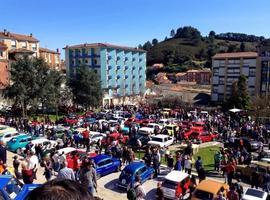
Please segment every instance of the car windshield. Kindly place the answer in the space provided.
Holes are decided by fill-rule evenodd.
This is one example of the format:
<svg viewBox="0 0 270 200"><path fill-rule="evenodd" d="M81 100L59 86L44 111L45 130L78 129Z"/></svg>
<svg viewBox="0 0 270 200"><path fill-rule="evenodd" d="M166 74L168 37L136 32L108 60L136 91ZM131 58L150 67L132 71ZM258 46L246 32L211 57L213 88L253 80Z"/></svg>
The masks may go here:
<svg viewBox="0 0 270 200"><path fill-rule="evenodd" d="M10 141L10 142L15 143L17 139L16 138L12 138Z"/></svg>
<svg viewBox="0 0 270 200"><path fill-rule="evenodd" d="M248 195L256 197L262 199L264 195L264 192L252 189L248 189L246 193L246 195Z"/></svg>
<svg viewBox="0 0 270 200"><path fill-rule="evenodd" d="M196 190L195 195L196 198L206 200L212 200L213 198L213 194L210 193L205 191L200 190Z"/></svg>
<svg viewBox="0 0 270 200"><path fill-rule="evenodd" d="M11 199L15 199L16 197L22 189L21 185L16 179L12 178L4 188L3 188L6 193L7 191L7 193Z"/></svg>
<svg viewBox="0 0 270 200"><path fill-rule="evenodd" d="M159 142L163 142L162 138L152 137L152 141Z"/></svg>
<svg viewBox="0 0 270 200"><path fill-rule="evenodd" d="M177 183L169 180L164 179L166 180L162 183L162 185L163 187L171 189L175 189L177 185Z"/></svg>
<svg viewBox="0 0 270 200"><path fill-rule="evenodd" d="M126 177L130 177L134 174L133 173L127 170L124 170L123 169L122 174L128 176Z"/></svg>

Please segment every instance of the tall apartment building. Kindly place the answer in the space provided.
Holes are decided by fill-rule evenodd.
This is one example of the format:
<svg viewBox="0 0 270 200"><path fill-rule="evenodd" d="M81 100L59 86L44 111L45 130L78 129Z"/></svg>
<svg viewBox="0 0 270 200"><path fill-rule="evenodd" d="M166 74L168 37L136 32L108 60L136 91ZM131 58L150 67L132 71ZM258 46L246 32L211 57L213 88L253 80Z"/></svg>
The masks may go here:
<svg viewBox="0 0 270 200"><path fill-rule="evenodd" d="M270 52L266 51L264 51L260 53L261 71L261 91L261 95L265 96L269 96L270 94Z"/></svg>
<svg viewBox="0 0 270 200"><path fill-rule="evenodd" d="M39 49L40 57L42 57L48 65L52 68L56 70L62 70L61 66L60 53L58 48L56 51L55 51L45 48L40 47Z"/></svg>
<svg viewBox="0 0 270 200"><path fill-rule="evenodd" d="M128 102L132 102L135 98L139 98L145 92L146 76L146 51L139 49L108 44L102 43L94 43L92 44L83 44L65 47L65 55L67 75L71 76L76 73L76 68L81 65L86 65L95 70L99 74L101 81L101 86L104 91L103 105L118 104Z"/></svg>
<svg viewBox="0 0 270 200"><path fill-rule="evenodd" d="M224 101L230 97L233 82L238 81L239 75L245 75L247 78L247 83L249 95L253 97L260 94L261 69L260 58L256 52L239 52L235 53L219 53L212 57L212 88L211 101Z"/></svg>

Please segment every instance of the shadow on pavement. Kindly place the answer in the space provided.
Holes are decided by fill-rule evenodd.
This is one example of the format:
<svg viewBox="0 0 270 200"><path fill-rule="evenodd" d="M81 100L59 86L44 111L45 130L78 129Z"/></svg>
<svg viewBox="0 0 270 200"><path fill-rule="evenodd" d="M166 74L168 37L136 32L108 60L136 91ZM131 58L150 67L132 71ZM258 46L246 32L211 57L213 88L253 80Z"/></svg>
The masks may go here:
<svg viewBox="0 0 270 200"><path fill-rule="evenodd" d="M155 200L155 196L156 190L155 188L153 189L151 189L146 195L146 199L149 200Z"/></svg>
<svg viewBox="0 0 270 200"><path fill-rule="evenodd" d="M111 190L115 192L118 192L123 194L126 193L125 189L122 189L118 188L117 184L117 180L119 179L114 179L104 185L105 188Z"/></svg>

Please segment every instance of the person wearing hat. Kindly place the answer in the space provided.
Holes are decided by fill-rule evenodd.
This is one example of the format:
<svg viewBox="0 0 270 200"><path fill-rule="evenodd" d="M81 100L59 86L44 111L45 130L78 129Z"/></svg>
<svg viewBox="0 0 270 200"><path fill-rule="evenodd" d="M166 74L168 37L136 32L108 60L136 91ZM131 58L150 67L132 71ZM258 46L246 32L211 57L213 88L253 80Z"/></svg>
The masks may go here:
<svg viewBox="0 0 270 200"><path fill-rule="evenodd" d="M3 164L5 164L7 160L7 151L5 147L3 145L3 141L0 141L0 160L1 160Z"/></svg>

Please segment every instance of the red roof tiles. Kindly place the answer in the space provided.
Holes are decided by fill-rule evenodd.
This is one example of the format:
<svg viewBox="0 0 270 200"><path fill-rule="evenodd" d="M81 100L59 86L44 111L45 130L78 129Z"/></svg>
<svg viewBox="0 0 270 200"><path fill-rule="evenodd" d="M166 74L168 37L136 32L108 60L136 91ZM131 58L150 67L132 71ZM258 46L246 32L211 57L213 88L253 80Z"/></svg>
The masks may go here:
<svg viewBox="0 0 270 200"><path fill-rule="evenodd" d="M40 47L39 50L39 52L45 52L55 54L61 54L59 52L51 50L47 48L44 48Z"/></svg>
<svg viewBox="0 0 270 200"><path fill-rule="evenodd" d="M218 59L233 58L242 58L240 57L246 58L250 58L257 57L258 55L258 53L254 52L234 52L232 53L217 53L214 57L213 55L213 59Z"/></svg>
<svg viewBox="0 0 270 200"><path fill-rule="evenodd" d="M15 33L5 32L0 32L0 38L15 39L15 40L24 41L35 42L39 42L39 40L38 40L32 36L30 35L24 35Z"/></svg>

